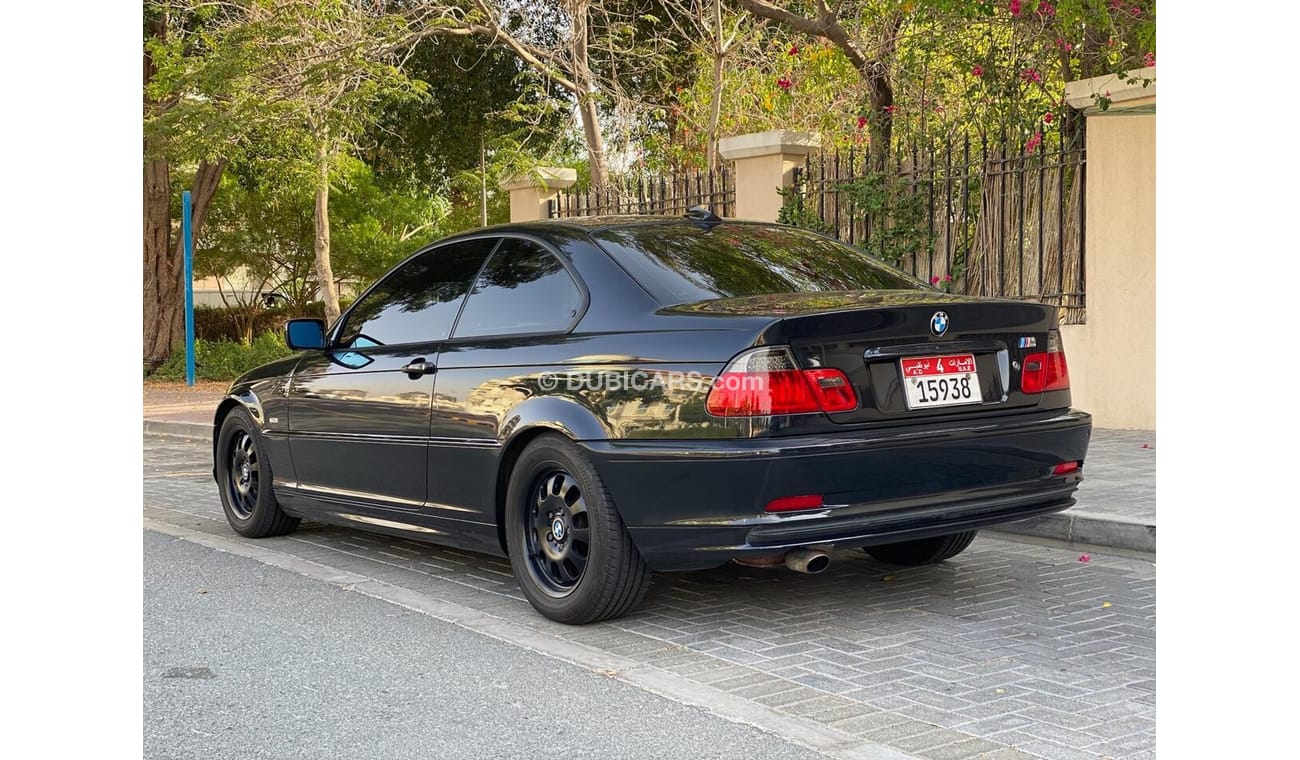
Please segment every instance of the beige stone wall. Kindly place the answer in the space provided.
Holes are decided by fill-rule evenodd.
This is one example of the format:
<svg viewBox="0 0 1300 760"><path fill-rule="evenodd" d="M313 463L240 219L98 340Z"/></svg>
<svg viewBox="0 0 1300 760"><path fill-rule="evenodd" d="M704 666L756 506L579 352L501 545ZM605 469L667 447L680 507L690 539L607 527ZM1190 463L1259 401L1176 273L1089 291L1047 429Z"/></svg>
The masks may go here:
<svg viewBox="0 0 1300 760"><path fill-rule="evenodd" d="M1156 145L1154 85L1144 88L1132 86L1122 90L1111 80L1072 83L1066 93L1076 105L1086 105L1085 95L1091 90L1110 91L1115 102L1108 111L1087 110L1087 154L1085 275L1087 294L1087 325L1065 327L1062 332L1070 368L1074 405L1093 414L1095 426L1107 428L1154 429L1156 425L1155 235Z"/></svg>

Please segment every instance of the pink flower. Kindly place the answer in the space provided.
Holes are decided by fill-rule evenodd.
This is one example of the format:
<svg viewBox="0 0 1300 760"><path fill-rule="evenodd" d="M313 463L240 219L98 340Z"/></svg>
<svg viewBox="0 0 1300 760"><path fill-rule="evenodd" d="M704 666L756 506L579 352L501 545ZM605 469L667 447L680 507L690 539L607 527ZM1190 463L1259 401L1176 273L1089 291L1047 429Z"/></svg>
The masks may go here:
<svg viewBox="0 0 1300 760"><path fill-rule="evenodd" d="M889 105L884 107L885 112L891 115L897 110L895 105Z"/></svg>
<svg viewBox="0 0 1300 760"><path fill-rule="evenodd" d="M1073 50L1073 44L1068 42L1061 38L1056 39L1056 45L1066 52L1069 52Z"/></svg>
<svg viewBox="0 0 1300 760"><path fill-rule="evenodd" d="M856 123L857 129L861 130L867 125L868 121L867 116L858 116Z"/></svg>
<svg viewBox="0 0 1300 760"><path fill-rule="evenodd" d="M791 80L787 77L783 76L777 80L777 86L783 90L788 91L792 88L793 84Z"/></svg>
<svg viewBox="0 0 1300 760"><path fill-rule="evenodd" d="M981 77L984 75L984 71L982 67L977 65L971 69L971 74L976 77Z"/></svg>
<svg viewBox="0 0 1300 760"><path fill-rule="evenodd" d="M1026 152L1031 152L1038 148L1042 141L1042 132L1035 132L1034 134L1026 144L1025 147Z"/></svg>
<svg viewBox="0 0 1300 760"><path fill-rule="evenodd" d="M1021 0L1010 0L1009 6L1009 10L1012 16L1018 17L1021 12Z"/></svg>
<svg viewBox="0 0 1300 760"><path fill-rule="evenodd" d="M952 282L953 278L950 274L946 274L944 277L944 281L947 282Z"/></svg>
<svg viewBox="0 0 1300 760"><path fill-rule="evenodd" d="M1090 555L1085 553L1080 555L1078 561L1085 563L1090 562L1091 558Z"/></svg>
<svg viewBox="0 0 1300 760"><path fill-rule="evenodd" d="M1042 79L1041 75L1034 68L1030 68L1023 71L1021 75L1022 81L1040 83Z"/></svg>
<svg viewBox="0 0 1300 760"><path fill-rule="evenodd" d="M1140 448L1145 449L1150 449L1151 447L1149 443L1143 443Z"/></svg>
<svg viewBox="0 0 1300 760"><path fill-rule="evenodd" d="M1123 2L1123 0L1110 0L1109 5L1112 9L1121 9Z"/></svg>
<svg viewBox="0 0 1300 760"><path fill-rule="evenodd" d="M1140 16L1142 11L1140 7L1135 6L1130 9L1131 15L1135 17Z"/></svg>
<svg viewBox="0 0 1300 760"><path fill-rule="evenodd" d="M1056 12L1055 8L1046 0L1040 0L1037 6L1035 13L1041 17L1047 17L1054 16Z"/></svg>
<svg viewBox="0 0 1300 760"><path fill-rule="evenodd" d="M1054 119L1054 115L1051 111L1044 113L1043 119L1044 123L1050 124Z"/></svg>
<svg viewBox="0 0 1300 760"><path fill-rule="evenodd" d="M1143 55L1142 62L1145 67L1153 67L1156 65L1156 61L1155 56L1153 52L1148 52Z"/></svg>
<svg viewBox="0 0 1300 760"><path fill-rule="evenodd" d="M931 276L931 284L937 286L940 281L940 277L937 275Z"/></svg>
<svg viewBox="0 0 1300 760"><path fill-rule="evenodd" d="M800 53L800 48L796 45L792 45L789 50L788 53L789 56L796 56Z"/></svg>

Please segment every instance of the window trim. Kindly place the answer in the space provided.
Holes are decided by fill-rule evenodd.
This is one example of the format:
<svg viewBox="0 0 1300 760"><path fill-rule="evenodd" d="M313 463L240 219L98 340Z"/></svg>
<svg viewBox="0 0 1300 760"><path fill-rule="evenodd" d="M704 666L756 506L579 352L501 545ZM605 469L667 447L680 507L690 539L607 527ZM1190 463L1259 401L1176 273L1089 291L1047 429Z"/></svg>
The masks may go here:
<svg viewBox="0 0 1300 760"><path fill-rule="evenodd" d="M485 260L464 298L453 322L449 338L442 342L449 344L464 345L506 339L553 336L570 334L585 316L590 306L590 292L585 282L567 257L561 254L557 248L544 239L531 234L515 232L504 232L495 234L500 240ZM518 239L534 243L559 261L579 291L581 303L573 318L563 329L542 331L507 333L457 337L456 331L465 307L473 293L475 285L506 239ZM461 241L490 236L486 235L474 236L459 239Z"/></svg>
<svg viewBox="0 0 1300 760"><path fill-rule="evenodd" d="M354 311L374 290L384 283L399 270L423 255L435 253L439 250L457 244L487 238L497 239L472 277L469 288L461 298L461 302L451 324L447 338L410 341L399 343L384 344L370 348L399 347L432 343L442 343L449 339L458 321L466 299L474 284L482 274L484 268L499 246L503 237L498 235L482 234L442 241L423 247L408 256L367 287L341 315L329 331L327 345L324 350L330 351L345 347L338 344L343 330Z"/></svg>

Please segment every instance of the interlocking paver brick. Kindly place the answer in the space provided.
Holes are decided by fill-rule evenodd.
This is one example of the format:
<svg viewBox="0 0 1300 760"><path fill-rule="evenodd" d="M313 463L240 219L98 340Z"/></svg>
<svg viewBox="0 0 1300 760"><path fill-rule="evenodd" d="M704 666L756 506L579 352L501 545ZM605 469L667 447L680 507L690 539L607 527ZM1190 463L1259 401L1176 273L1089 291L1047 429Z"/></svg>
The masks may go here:
<svg viewBox="0 0 1300 760"><path fill-rule="evenodd" d="M1117 758L1148 753L1154 746L1155 571L1149 562L1095 555L1090 563L1079 563L1077 552L980 538L961 556L935 567L901 568L883 564L858 551L835 552L832 568L818 577L729 566L706 572L658 576L641 609L623 619L581 629L554 624L533 613L514 584L508 560L306 522L296 534L255 544L429 594L674 673L794 715L884 743L918 737L914 754L928 758L1029 758L1024 751L1108 753ZM145 515L156 520L230 538L210 475L209 445L145 438ZM949 738L931 747L929 739Z"/></svg>

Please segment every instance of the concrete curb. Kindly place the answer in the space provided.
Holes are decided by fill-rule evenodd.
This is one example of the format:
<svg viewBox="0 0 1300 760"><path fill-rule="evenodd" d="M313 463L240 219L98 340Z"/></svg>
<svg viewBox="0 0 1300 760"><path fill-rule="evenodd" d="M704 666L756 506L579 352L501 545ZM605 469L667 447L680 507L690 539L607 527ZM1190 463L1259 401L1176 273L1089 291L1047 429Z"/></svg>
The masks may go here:
<svg viewBox="0 0 1300 760"><path fill-rule="evenodd" d="M1152 554L1156 552L1156 524L1117 515L1070 509L1065 511L997 526L995 530L1011 541L1018 535L1077 544ZM212 428L208 423L168 420L153 420L145 419L143 433L209 442L212 438Z"/></svg>
<svg viewBox="0 0 1300 760"><path fill-rule="evenodd" d="M1069 509L1065 511L996 526L999 533L1031 536L1062 541L1070 543L1122 549L1152 554L1156 553L1156 527L1154 523L1117 515Z"/></svg>
<svg viewBox="0 0 1300 760"><path fill-rule="evenodd" d="M169 420L158 420L144 419L143 424L143 433L148 434L175 437L195 440L212 441L212 426L206 423Z"/></svg>

